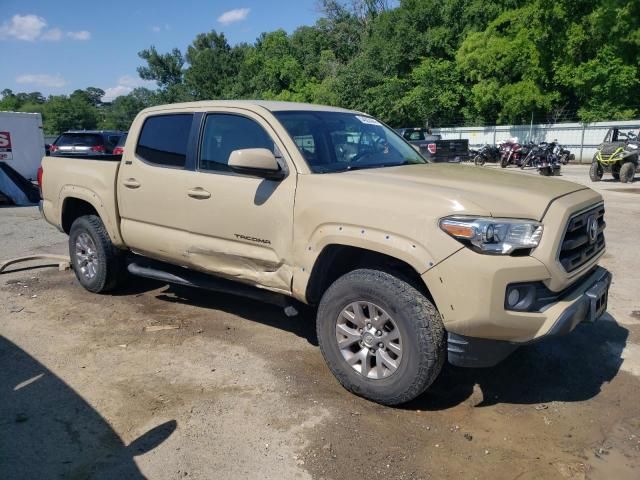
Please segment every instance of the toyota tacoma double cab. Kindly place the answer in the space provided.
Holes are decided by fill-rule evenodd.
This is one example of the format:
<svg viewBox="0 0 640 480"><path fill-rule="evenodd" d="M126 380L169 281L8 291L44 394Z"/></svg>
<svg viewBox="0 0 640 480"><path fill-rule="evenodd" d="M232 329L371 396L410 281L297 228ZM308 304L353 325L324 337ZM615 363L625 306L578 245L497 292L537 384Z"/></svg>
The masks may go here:
<svg viewBox="0 0 640 480"><path fill-rule="evenodd" d="M44 157L40 174L43 217L68 235L72 266L80 284L90 292L103 293L116 289L129 274L256 298L281 305L290 316L301 303L317 307L316 332L325 362L343 386L356 394L389 406L406 402L421 394L433 383L447 360L457 366L486 367L500 362L519 346L568 333L582 322L596 320L605 312L611 274L597 264L605 250L603 199L588 187L569 182L456 165L430 163L393 130L367 114L338 108L294 103L258 101L207 101L151 107L140 112L131 126L121 159Z"/></svg>

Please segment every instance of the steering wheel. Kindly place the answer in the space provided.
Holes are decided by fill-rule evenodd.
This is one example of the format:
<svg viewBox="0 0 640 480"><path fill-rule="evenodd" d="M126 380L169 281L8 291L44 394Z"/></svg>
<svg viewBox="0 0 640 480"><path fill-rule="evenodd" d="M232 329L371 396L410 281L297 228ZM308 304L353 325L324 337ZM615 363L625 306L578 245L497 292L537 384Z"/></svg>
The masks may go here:
<svg viewBox="0 0 640 480"><path fill-rule="evenodd" d="M361 161L366 157L384 150L379 147L386 143L386 139L381 137L376 140L373 140L373 145L363 144L359 145L360 152L353 156L350 161L352 163L357 163Z"/></svg>

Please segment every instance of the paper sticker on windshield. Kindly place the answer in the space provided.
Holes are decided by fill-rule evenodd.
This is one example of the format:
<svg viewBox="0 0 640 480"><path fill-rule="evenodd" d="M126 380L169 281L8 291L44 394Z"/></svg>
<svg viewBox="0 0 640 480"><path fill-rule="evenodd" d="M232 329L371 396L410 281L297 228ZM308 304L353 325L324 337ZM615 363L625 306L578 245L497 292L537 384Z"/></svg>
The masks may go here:
<svg viewBox="0 0 640 480"><path fill-rule="evenodd" d="M356 119L357 118L363 123L371 125L381 126L380 122L373 118L364 116L356 115Z"/></svg>

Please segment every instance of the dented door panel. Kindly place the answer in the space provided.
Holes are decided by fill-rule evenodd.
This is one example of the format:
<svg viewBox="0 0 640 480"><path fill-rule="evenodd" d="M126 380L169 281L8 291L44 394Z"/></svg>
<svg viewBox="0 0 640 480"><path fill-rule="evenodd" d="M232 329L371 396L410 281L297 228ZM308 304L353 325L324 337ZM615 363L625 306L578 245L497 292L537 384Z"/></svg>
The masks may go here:
<svg viewBox="0 0 640 480"><path fill-rule="evenodd" d="M281 182L224 170L224 165L212 166L215 155L227 156L235 147L252 148L260 147L251 142L251 132L246 132L247 142L241 136L227 139L200 139L202 149L205 143L210 150L221 150L223 154L212 153L198 162L195 178L189 189L209 192L209 198L189 198L187 207L191 223L191 242L184 253L192 268L248 283L263 288L284 293L290 293L293 273L292 258L293 212L296 178L293 164L286 157L286 150L269 124L257 114L239 109L221 109L209 115L238 116L256 123L274 144L277 152L284 156L280 160L289 173ZM207 126L205 122L202 131L206 132Z"/></svg>

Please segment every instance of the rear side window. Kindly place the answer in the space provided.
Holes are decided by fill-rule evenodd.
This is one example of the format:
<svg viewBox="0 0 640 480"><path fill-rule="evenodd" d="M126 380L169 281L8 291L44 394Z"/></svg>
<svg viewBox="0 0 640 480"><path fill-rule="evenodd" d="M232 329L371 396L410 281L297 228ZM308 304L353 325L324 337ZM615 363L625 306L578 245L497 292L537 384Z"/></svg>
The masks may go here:
<svg viewBox="0 0 640 480"><path fill-rule="evenodd" d="M193 114L177 114L173 115L167 115L153 116L146 119L139 137L136 149L136 154L147 162L159 165L173 167L184 167L186 162L186 155L189 136L193 118Z"/></svg>
<svg viewBox="0 0 640 480"><path fill-rule="evenodd" d="M101 135L97 134L77 133L65 133L58 138L55 143L56 146L97 146L104 145L103 139Z"/></svg>
<svg viewBox="0 0 640 480"><path fill-rule="evenodd" d="M123 147L125 147L124 146L126 142L127 137L128 133L127 135L126 133L122 135L118 141L116 146Z"/></svg>
<svg viewBox="0 0 640 480"><path fill-rule="evenodd" d="M424 131L420 130L416 130L412 131L408 131L404 133L404 138L410 141L417 141L424 140L425 138Z"/></svg>
<svg viewBox="0 0 640 480"><path fill-rule="evenodd" d="M113 147L117 145L121 137L121 135L109 135L108 138L108 143Z"/></svg>

